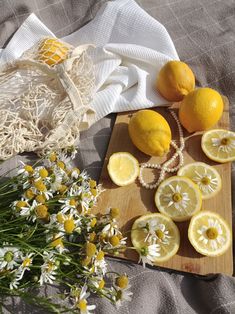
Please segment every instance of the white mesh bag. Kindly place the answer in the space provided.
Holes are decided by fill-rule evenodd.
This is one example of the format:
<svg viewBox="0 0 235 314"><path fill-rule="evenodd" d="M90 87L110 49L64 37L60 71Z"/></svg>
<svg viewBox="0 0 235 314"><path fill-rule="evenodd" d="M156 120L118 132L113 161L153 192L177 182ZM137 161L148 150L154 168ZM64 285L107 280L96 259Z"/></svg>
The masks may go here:
<svg viewBox="0 0 235 314"><path fill-rule="evenodd" d="M89 45L81 46L75 48L54 38L43 38L34 46L28 50L17 60L12 63L5 66L0 71L0 159L7 159L12 156L22 152L28 152L33 151L39 154L46 151L61 149L75 144L79 137L80 131L89 127L94 121L94 111L89 107L92 97L94 82L93 64L87 53Z"/></svg>

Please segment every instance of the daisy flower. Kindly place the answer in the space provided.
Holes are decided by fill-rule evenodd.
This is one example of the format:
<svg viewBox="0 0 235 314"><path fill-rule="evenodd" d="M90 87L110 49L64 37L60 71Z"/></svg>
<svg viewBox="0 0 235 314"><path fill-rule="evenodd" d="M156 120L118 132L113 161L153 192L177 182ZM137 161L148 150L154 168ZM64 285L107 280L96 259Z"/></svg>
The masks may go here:
<svg viewBox="0 0 235 314"><path fill-rule="evenodd" d="M32 257L36 254L34 253L29 253L25 255L26 256L21 255L21 261L22 261L20 266L16 272L16 280L19 281L22 279L26 270L30 271L30 266L32 265L33 259Z"/></svg>
<svg viewBox="0 0 235 314"><path fill-rule="evenodd" d="M217 147L218 147L219 151L221 150L222 151L226 153L230 153L234 148L235 150L235 140L231 134L230 136L226 133L217 133L217 137L211 139L212 143L212 146Z"/></svg>
<svg viewBox="0 0 235 314"><path fill-rule="evenodd" d="M0 270L7 269L7 270L11 270L16 266L18 261L19 261L20 252L18 248L11 246L10 247L8 243L5 243L3 247L4 248L0 248Z"/></svg>
<svg viewBox="0 0 235 314"><path fill-rule="evenodd" d="M34 174L34 170L32 166L30 165L25 164L23 161L20 161L21 165L21 169L19 169L17 173L18 175L22 175L25 179L26 178L33 175Z"/></svg>
<svg viewBox="0 0 235 314"><path fill-rule="evenodd" d="M70 214L74 215L78 215L78 212L77 207L78 203L75 198L65 198L67 199L62 199L58 201L63 204L61 207L61 212L64 214L68 212L68 210Z"/></svg>
<svg viewBox="0 0 235 314"><path fill-rule="evenodd" d="M81 314L92 314L92 311L97 307L94 305L88 305L87 300L87 299L90 295L89 291L88 293L87 290L87 285L85 284L82 288L80 293L78 298L77 296L76 299L76 308L78 308L79 309Z"/></svg>
<svg viewBox="0 0 235 314"><path fill-rule="evenodd" d="M210 193L215 191L218 185L218 180L216 177L212 178L212 175L209 174L206 168L205 167L203 175L201 174L196 171L195 170L196 176L193 177L193 181L198 184L199 188L205 193Z"/></svg>
<svg viewBox="0 0 235 314"><path fill-rule="evenodd" d="M41 286L44 283L48 283L53 284L53 281L57 278L54 276L58 273L56 273L56 269L58 268L56 264L56 259L53 253L53 252L48 253L47 251L43 252L43 258L44 262L42 266L41 267L41 275L39 281Z"/></svg>
<svg viewBox="0 0 235 314"><path fill-rule="evenodd" d="M156 257L159 257L160 255L159 250L160 252L160 245L158 244L153 244L148 246L142 247L139 251L140 258L139 256L139 262L141 262L143 263L143 267L145 268L145 264L150 264L152 267L154 260L155 262Z"/></svg>
<svg viewBox="0 0 235 314"><path fill-rule="evenodd" d="M210 218L209 218L206 225L201 226L197 231L198 234L200 235L199 240L200 242L201 240L203 244L208 245L208 243L211 247L211 248L216 250L217 249L219 245L221 245L226 241L224 237L222 236L223 232L221 226L218 221L218 220Z"/></svg>
<svg viewBox="0 0 235 314"><path fill-rule="evenodd" d="M160 223L156 220L150 220L147 222L140 222L138 226L139 228L143 228L146 233L147 231L147 235L145 239L144 240L145 242L154 243L156 242L164 244L169 244L169 238L170 240L171 236L169 236L169 230L167 230L165 225L161 223Z"/></svg>
<svg viewBox="0 0 235 314"><path fill-rule="evenodd" d="M181 192L181 187L178 185L174 188L170 183L169 186L172 192L164 196L164 201L168 202L168 207L172 206L176 208L174 209L181 210L187 207L190 200L190 199L187 192Z"/></svg>

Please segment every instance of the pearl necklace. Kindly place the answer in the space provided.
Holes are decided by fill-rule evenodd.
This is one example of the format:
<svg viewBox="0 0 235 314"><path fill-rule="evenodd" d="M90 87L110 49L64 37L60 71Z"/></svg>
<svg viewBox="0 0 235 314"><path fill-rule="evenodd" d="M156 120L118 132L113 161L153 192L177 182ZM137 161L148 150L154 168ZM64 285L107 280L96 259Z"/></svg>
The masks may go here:
<svg viewBox="0 0 235 314"><path fill-rule="evenodd" d="M157 187L164 179L167 172L172 173L177 171L182 167L184 163L184 159L183 154L182 152L185 146L182 127L174 111L170 110L169 111L170 113L176 122L178 128L179 134L180 146L179 148L173 139L170 143L170 144L175 150L174 154L171 158L161 165L162 164L158 164L144 163L140 165L139 180L142 186L146 188L147 189L153 189ZM151 184L146 183L143 178L142 173L142 172L144 168L160 169L160 174L158 179L155 183ZM178 165L174 167L169 167L178 157Z"/></svg>

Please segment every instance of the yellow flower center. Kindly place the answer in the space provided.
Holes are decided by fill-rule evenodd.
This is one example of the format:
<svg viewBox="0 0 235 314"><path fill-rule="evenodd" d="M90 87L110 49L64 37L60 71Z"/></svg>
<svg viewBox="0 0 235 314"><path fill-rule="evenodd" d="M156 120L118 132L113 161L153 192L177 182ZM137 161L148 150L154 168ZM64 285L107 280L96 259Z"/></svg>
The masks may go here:
<svg viewBox="0 0 235 314"><path fill-rule="evenodd" d="M55 162L57 158L57 155L55 153L51 153L49 159L51 162Z"/></svg>
<svg viewBox="0 0 235 314"><path fill-rule="evenodd" d="M210 183L210 179L208 177L204 177L201 179L201 183L205 185L209 185Z"/></svg>
<svg viewBox="0 0 235 314"><path fill-rule="evenodd" d="M27 203L24 201L19 201L16 203L16 207L20 209L23 207L27 206Z"/></svg>
<svg viewBox="0 0 235 314"><path fill-rule="evenodd" d="M46 191L46 187L42 181L40 180L38 180L34 182L34 186L37 190L41 192L45 192Z"/></svg>
<svg viewBox="0 0 235 314"><path fill-rule="evenodd" d="M119 237L115 235L111 237L109 241L111 244L111 245L115 247L115 246L119 245L120 241Z"/></svg>
<svg viewBox="0 0 235 314"><path fill-rule="evenodd" d="M23 262L22 265L24 267L26 267L30 265L32 260L30 258L26 257Z"/></svg>
<svg viewBox="0 0 235 314"><path fill-rule="evenodd" d="M95 195L96 197L98 193L96 189L94 188L90 190L92 195L95 197Z"/></svg>
<svg viewBox="0 0 235 314"><path fill-rule="evenodd" d="M116 280L116 284L119 288L124 289L127 287L129 281L127 276L123 275L119 276Z"/></svg>
<svg viewBox="0 0 235 314"><path fill-rule="evenodd" d="M182 195L179 193L174 193L172 197L173 201L176 202L180 202L182 199Z"/></svg>
<svg viewBox="0 0 235 314"><path fill-rule="evenodd" d="M75 206L77 202L76 201L75 199L70 199L69 204L71 206Z"/></svg>
<svg viewBox="0 0 235 314"><path fill-rule="evenodd" d="M60 194L62 194L67 190L67 186L65 185L61 185L58 191L59 191Z"/></svg>
<svg viewBox="0 0 235 314"><path fill-rule="evenodd" d="M58 213L56 216L57 221L61 224L64 222L64 215L62 213Z"/></svg>
<svg viewBox="0 0 235 314"><path fill-rule="evenodd" d="M91 258L89 257L87 257L83 259L82 262L82 266L88 266L91 261Z"/></svg>
<svg viewBox="0 0 235 314"><path fill-rule="evenodd" d="M99 283L99 289L103 289L105 285L105 282L102 278L101 281Z"/></svg>
<svg viewBox="0 0 235 314"><path fill-rule="evenodd" d="M58 161L57 164L57 166L63 170L65 169L65 165L64 162L60 161Z"/></svg>
<svg viewBox="0 0 235 314"><path fill-rule="evenodd" d="M119 216L120 212L121 211L117 208L111 208L110 210L110 214L112 218L115 218Z"/></svg>
<svg viewBox="0 0 235 314"><path fill-rule="evenodd" d="M37 217L41 219L46 218L48 215L48 210L47 206L43 205L39 205L35 207L35 212Z"/></svg>
<svg viewBox="0 0 235 314"><path fill-rule="evenodd" d="M34 172L34 171L33 167L29 165L25 165L24 167L25 171L26 171L31 174L35 173Z"/></svg>
<svg viewBox="0 0 235 314"><path fill-rule="evenodd" d="M95 180L90 180L89 183L90 188L92 188L92 189L96 187L97 184Z"/></svg>
<svg viewBox="0 0 235 314"><path fill-rule="evenodd" d="M25 195L27 199L32 199L35 195L31 189L27 189L29 190L26 190Z"/></svg>
<svg viewBox="0 0 235 314"><path fill-rule="evenodd" d="M162 240L164 237L164 233L159 229L155 231L156 234L159 239Z"/></svg>
<svg viewBox="0 0 235 314"><path fill-rule="evenodd" d="M40 194L36 196L36 200L39 204L40 203L44 204L46 201L46 197L42 194Z"/></svg>
<svg viewBox="0 0 235 314"><path fill-rule="evenodd" d="M71 219L66 219L64 222L64 228L66 233L70 234L74 231L75 227L75 224L73 218L69 218Z"/></svg>
<svg viewBox="0 0 235 314"><path fill-rule="evenodd" d="M86 245L86 254L89 258L90 257L94 256L96 252L96 248L95 244L88 242Z"/></svg>
<svg viewBox="0 0 235 314"><path fill-rule="evenodd" d="M103 259L104 259L104 255L105 255L103 251L99 251L97 255L96 259L99 261Z"/></svg>
<svg viewBox="0 0 235 314"><path fill-rule="evenodd" d="M96 225L97 221L97 219L95 218L93 218L90 223L90 225L92 228Z"/></svg>
<svg viewBox="0 0 235 314"><path fill-rule="evenodd" d="M211 240L212 240L216 239L218 235L218 231L217 228L213 227L211 227L207 229L206 232L207 237Z"/></svg>
<svg viewBox="0 0 235 314"><path fill-rule="evenodd" d="M221 144L227 146L225 145L229 145L231 142L230 138L224 138L221 140Z"/></svg>
<svg viewBox="0 0 235 314"><path fill-rule="evenodd" d="M61 246L59 247L64 247L63 242L61 237L58 237L58 239L55 235L53 242L52 240L51 245L53 247Z"/></svg>
<svg viewBox="0 0 235 314"><path fill-rule="evenodd" d="M54 267L54 263L50 261L47 262L47 267L46 271L49 272L51 272L52 271Z"/></svg>
<svg viewBox="0 0 235 314"><path fill-rule="evenodd" d="M94 232L93 232L89 234L89 241L92 242L94 241L96 237L96 233Z"/></svg>
<svg viewBox="0 0 235 314"><path fill-rule="evenodd" d="M39 170L39 174L41 178L45 178L48 177L48 171L44 168L43 168Z"/></svg>
<svg viewBox="0 0 235 314"><path fill-rule="evenodd" d="M78 303L78 307L80 310L81 311L86 311L87 309L87 301L84 299L80 300Z"/></svg>

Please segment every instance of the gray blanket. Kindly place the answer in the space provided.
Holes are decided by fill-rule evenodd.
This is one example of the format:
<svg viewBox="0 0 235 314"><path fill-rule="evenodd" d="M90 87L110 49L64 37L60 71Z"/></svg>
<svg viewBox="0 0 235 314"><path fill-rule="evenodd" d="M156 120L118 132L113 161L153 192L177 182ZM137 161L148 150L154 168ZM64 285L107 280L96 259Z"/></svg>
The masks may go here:
<svg viewBox="0 0 235 314"><path fill-rule="evenodd" d="M163 24L171 35L181 60L187 62L195 72L198 86L208 86L214 88L229 98L230 106L231 129L235 124L235 71L235 32L235 4L233 0L220 1L216 0L163 0L139 0L138 3L151 15ZM181 314L202 313L216 314L221 313L235 313L235 278L219 274L211 277L202 277L150 268L143 269L142 266L109 258L108 262L111 269L116 271L125 272L129 275L133 293L133 299L131 303L127 303L118 310L105 300L101 299L90 300L97 305L96 313L123 313L147 314L158 313L177 313ZM58 37L64 36L79 28L93 18L104 0L31 0L0 0L0 46L4 46L12 35L30 12L34 12ZM115 116L111 114L94 125L87 131L82 134L80 146L79 167L87 169L94 178L98 179L107 147ZM14 303L7 305L7 310L13 313L35 313L39 311L21 304ZM5 168L17 161L17 157L13 161L6 163ZM235 212L234 197L233 202L233 217ZM235 170L233 172L233 184L234 180Z"/></svg>

